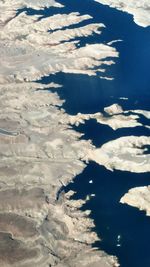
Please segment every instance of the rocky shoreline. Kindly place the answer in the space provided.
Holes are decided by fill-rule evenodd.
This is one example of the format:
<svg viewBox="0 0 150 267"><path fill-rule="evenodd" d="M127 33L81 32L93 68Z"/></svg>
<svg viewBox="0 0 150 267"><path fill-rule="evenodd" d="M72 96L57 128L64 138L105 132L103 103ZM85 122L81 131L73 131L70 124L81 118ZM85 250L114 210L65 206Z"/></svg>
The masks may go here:
<svg viewBox="0 0 150 267"><path fill-rule="evenodd" d="M61 189L74 179L74 177L83 171L88 161L92 160L110 170L118 170L143 173L150 171L150 157L147 152L150 141L150 136L124 136L108 142L104 144L99 148L94 147L91 141L81 140L81 135L72 129L72 125L77 125L91 119L95 119L98 123L106 125L115 130L122 128L137 127L144 127L149 130L149 125L143 124L140 120L142 115L149 120L149 110L124 110L117 103L105 108L103 113L99 112L92 114L84 114L68 115L62 107L64 100L60 99L56 91L61 90L62 84L50 83L44 85L42 78L59 72L101 76L105 71L106 66L111 66L119 55L115 48L111 46L115 41L111 40L106 44L91 44L81 45L80 41L84 38L101 33L105 25L101 23L92 23L92 18L89 14L81 15L75 11L68 14L59 11L64 6L53 0L3 0L0 4L0 52L1 56L0 75L0 185L0 267L28 267L32 266L47 267L53 266L62 267L106 267L120 266L116 258L91 246L99 239L94 231L94 223L90 218L90 211L81 212L81 208L87 200L74 201L71 197L75 192L61 193ZM130 190L125 196L121 198L121 203L127 203L132 206L145 210L149 216L149 187ZM38 13L51 8L55 8L55 14L47 17ZM31 8L35 15L29 15L27 11ZM114 78L106 75L102 79L110 80ZM144 197L145 201L142 205L137 202ZM81 26L82 21L87 25ZM99 2L110 2L97 0Z"/></svg>
<svg viewBox="0 0 150 267"><path fill-rule="evenodd" d="M142 27L148 27L150 24L150 19L149 12L150 4L148 0L139 1L129 0L94 0L97 2L105 5L109 5L110 7L115 8L121 11L126 12L132 15L133 15L134 22L138 25Z"/></svg>
<svg viewBox="0 0 150 267"><path fill-rule="evenodd" d="M44 90L44 85L37 83L36 85L39 90L35 89L35 84L29 83L23 84L16 83L10 91L9 85L1 85L1 111L0 120L1 128L11 132L19 132L16 136L4 134L0 134L0 154L1 158L0 167L0 233L1 237L0 246L0 260L1 266L66 266L104 266L118 266L116 259L100 251L91 248L91 244L97 240L96 234L92 231L93 223L88 216L89 212L82 213L79 209L83 202L81 201L77 202L69 199L69 195L65 195L57 200L56 199L57 192L61 186L67 184L77 174L82 171L85 165L81 160L92 146L88 141L79 141L79 134L70 129L68 125L62 122L66 114L60 109L53 105L54 98L56 104L61 104L59 99L52 93Z"/></svg>
<svg viewBox="0 0 150 267"><path fill-rule="evenodd" d="M57 95L48 89L53 88L59 88L59 85L52 83L46 85L36 81L45 75L53 74L59 71L95 75L96 68L103 64L103 59L108 56L117 56L115 49L105 45L92 45L76 49L76 41L69 41L77 36L89 35L96 31L99 35L98 28L102 26L92 24L82 29L62 30L60 34L60 29L89 18L89 16L80 16L79 14L57 15L44 19L39 20L39 16L28 16L24 11L17 14L18 9L31 7L37 9L56 7L60 8L63 6L53 1L16 1L4 0L0 5L1 12L0 23L0 52L2 56L1 60L0 89L0 191L0 267L28 267L32 266L47 267L53 266L62 267L73 267L82 266L91 267L118 266L116 258L91 247L98 237L92 230L94 226L93 222L89 217L90 211L81 212L80 208L85 201L74 201L70 199L73 192L57 196L57 192L83 170L86 165L83 160L87 154L88 149L92 149L92 144L87 141L81 141L78 133L72 130L66 119L67 114L61 108L62 102ZM56 30L52 37L48 32L49 28ZM105 64L111 64L107 59Z"/></svg>

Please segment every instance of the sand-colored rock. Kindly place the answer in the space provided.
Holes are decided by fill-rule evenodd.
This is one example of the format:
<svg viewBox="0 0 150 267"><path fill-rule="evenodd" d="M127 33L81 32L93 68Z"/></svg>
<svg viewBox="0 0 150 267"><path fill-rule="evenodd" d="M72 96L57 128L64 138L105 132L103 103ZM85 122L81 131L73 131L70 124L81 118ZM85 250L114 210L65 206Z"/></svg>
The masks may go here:
<svg viewBox="0 0 150 267"><path fill-rule="evenodd" d="M149 14L150 4L149 0L94 0L102 4L108 5L111 7L116 8L119 10L124 11L128 13L133 15L135 23L143 27L146 27L150 25L150 18Z"/></svg>
<svg viewBox="0 0 150 267"><path fill-rule="evenodd" d="M91 23L82 27L76 27L72 29L65 28L79 23L92 18L88 15L80 15L79 13L61 14L51 16L47 18L40 19L39 15L29 16L24 12L19 13L17 16L12 15L12 18L7 19L7 15L10 16L11 12L10 1L6 0L0 7L2 11L0 20L4 22L0 24L0 52L1 56L0 79L0 83L7 83L16 81L20 82L27 81L31 81L39 79L43 76L56 73L60 71L67 73L78 73L92 75L96 75L97 71L99 71L101 65L113 64L113 61L108 60L105 58L118 57L118 53L115 48L108 45L100 44L90 44L83 47L77 47L75 39L80 38L94 34L100 34L104 25L100 23L98 24ZM14 13L14 8L13 6L12 13ZM26 67L23 63L26 62Z"/></svg>
<svg viewBox="0 0 150 267"><path fill-rule="evenodd" d="M131 111L123 111L122 107L117 104L113 104L113 105L104 108L105 113L99 112L92 114L83 114L79 113L76 115L71 115L65 120L69 120L68 122L72 125L76 124L74 125L78 126L80 124L84 124L86 120L95 119L98 123L102 124L107 125L113 129L114 130L116 130L120 128L131 128L139 126L144 126L137 120L140 118L139 115L131 114L127 114ZM149 112L147 111L143 112L147 114ZM134 111L136 112L133 111L133 113L137 113L139 112ZM138 114L142 114L143 115L142 111Z"/></svg>
<svg viewBox="0 0 150 267"><path fill-rule="evenodd" d="M113 115L123 113L123 110L121 106L116 103L117 104L114 104L110 106L104 108L104 111L110 115Z"/></svg>
<svg viewBox="0 0 150 267"><path fill-rule="evenodd" d="M129 205L137 208L142 211L145 211L147 216L150 216L150 186L146 186L142 187L138 187L130 189L121 199L120 202L124 204L128 204Z"/></svg>
<svg viewBox="0 0 150 267"><path fill-rule="evenodd" d="M117 259L100 251L92 249L91 244L99 238L93 231L93 223L88 216L89 212L82 212L78 209L83 205L83 201L73 202L68 195L60 194L60 189L84 169L85 165L83 159L93 147L90 141L79 140L81 135L72 130L68 122L69 115L60 108L63 102L53 90L53 88L60 90L61 85L52 83L44 84L36 81L45 76L59 72L95 75L103 63L110 65L114 62L105 58L118 56L117 51L109 45L99 44L94 44L78 47L75 37L81 38L95 34L100 34L104 25L92 23L92 18L86 14L82 16L78 13L63 14L58 14L45 18L37 15L33 16L27 15L23 8L31 8L39 10L52 7L61 8L60 4L53 0L39 0L35 1L21 0L5 0L0 2L0 52L1 56L0 73L0 266L5 267L39 267L62 266L68 267L85 266L106 266L111 267L117 265ZM82 27L78 27L78 23L88 20L91 19L91 23ZM70 25L75 25L71 30Z"/></svg>
<svg viewBox="0 0 150 267"><path fill-rule="evenodd" d="M150 154L146 154L145 151L147 151L146 147L144 146L149 146L150 144L150 137L148 136L125 136L127 137L122 137L108 142L101 146L100 148L90 151L87 157L87 159L89 159L97 162L98 164L103 165L108 169L111 170L115 169L124 171L128 171L137 173L148 172L150 171Z"/></svg>
<svg viewBox="0 0 150 267"><path fill-rule="evenodd" d="M150 111L144 110L130 110L131 112L142 115L148 119L150 119Z"/></svg>

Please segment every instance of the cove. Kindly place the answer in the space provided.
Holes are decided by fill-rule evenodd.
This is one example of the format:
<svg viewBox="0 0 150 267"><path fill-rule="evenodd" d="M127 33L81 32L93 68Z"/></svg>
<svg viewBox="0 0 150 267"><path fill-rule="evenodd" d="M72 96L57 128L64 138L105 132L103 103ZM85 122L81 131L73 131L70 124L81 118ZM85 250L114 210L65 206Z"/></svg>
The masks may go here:
<svg viewBox="0 0 150 267"><path fill-rule="evenodd" d="M150 52L149 48L150 40L150 28L143 29L134 23L131 16L105 6L100 5L91 1L72 1L68 5L66 1L61 1L67 5L66 12L74 10L78 11L82 14L87 13L93 16L95 22L103 22L107 27L101 35L83 39L81 42L83 46L87 42L107 42L114 39L123 39L123 42L114 44L121 55L116 61L116 65L107 68L107 73L113 76L115 80L110 82L94 77L89 77L81 75L73 75L59 74L55 76L56 82L60 81L63 85L63 89L59 91L60 97L66 100L64 107L67 112L71 114L76 114L77 112L92 113L103 110L105 106L112 104L116 102L120 104L126 109L149 109L149 101L150 91L149 89L150 79L148 71L150 62ZM118 171L110 172L103 167L91 162L84 171L84 172L76 177L73 184L68 185L65 191L72 190L77 192L73 198L78 199L83 199L90 194L96 194L91 200L84 205L83 210L88 209L92 210L91 217L95 223L95 229L102 241L95 244L95 246L105 250L105 251L118 257L121 267L150 267L149 247L150 237L150 218L145 216L145 213L129 206L120 204L119 200L129 189L138 186L150 185L150 177L148 173L142 174L137 174ZM149 135L149 130L141 127L122 129L115 131L104 125L98 125L93 119L74 129L84 133L83 139L91 139L96 146L99 146L106 142L119 137L129 135ZM122 96L129 98L127 102L118 98ZM142 116L142 123L148 123L146 119ZM93 184L88 183L92 178Z"/></svg>
<svg viewBox="0 0 150 267"><path fill-rule="evenodd" d="M149 109L150 89L150 77L149 73L150 65L150 28L143 28L135 24L131 15L116 10L107 6L100 5L92 0L73 0L68 2L67 0L61 0L60 2L65 5L63 12L68 13L75 11L93 16L93 22L98 23L104 23L106 27L101 35L94 35L91 37L81 39L81 46L87 43L105 43L117 39L121 39L124 41L113 44L120 53L119 59L115 59L116 64L107 68L107 75L114 77L114 81L108 81L95 77L90 77L83 75L78 75L58 73L57 75L47 77L42 80L45 84L52 81L62 84L63 88L58 91L59 97L66 100L63 106L68 114L87 113L94 113L103 110L104 107L117 102L122 105L124 109ZM91 217L95 223L95 229L102 241L93 245L105 251L118 257L121 267L150 267L149 245L150 239L150 218L145 216L145 213L129 206L120 204L119 199L132 187L150 185L150 177L149 173L137 174L126 172L116 171L112 172L92 162L90 162L82 174L78 175L74 180L74 183L69 184L65 190L66 192L71 189L77 192L74 196L75 199L83 199L90 194L96 194L93 198L84 205L83 209L91 209ZM119 137L127 135L149 135L149 130L143 127L130 128L114 131L106 125L98 125L94 120L90 120L84 125L73 128L85 134L83 138L92 140L95 146L99 146L106 142ZM52 15L48 9L40 12L44 16ZM127 101L121 100L120 97L127 97ZM147 120L142 117L142 122L146 124ZM88 183L90 179L94 180L92 184ZM83 21L79 26L85 25ZM34 11L30 10L31 14ZM58 10L58 13L62 11Z"/></svg>
<svg viewBox="0 0 150 267"><path fill-rule="evenodd" d="M150 77L149 73L150 65L150 27L143 28L135 24L131 15L99 4L91 0L82 1L78 0L74 0L68 3L68 1L58 1L67 6L63 9L65 13L67 13L76 11L82 14L90 14L93 18L92 23L104 23L106 26L101 35L96 35L86 38L81 38L81 46L87 43L105 43L113 40L120 39L124 41L122 42L114 43L113 46L115 46L120 54L119 58L114 60L117 64L107 67L107 76L114 77L114 81L109 81L103 80L98 77L90 77L83 75L64 74L60 73L51 78L63 84L64 88L59 93L61 98L66 100L64 107L67 112L71 114L76 114L77 112L92 113L102 110L105 106L116 102L122 105L126 109L149 109L150 89ZM123 101L118 98L123 96L130 99L127 101ZM81 27L84 23L79 25Z"/></svg>
<svg viewBox="0 0 150 267"><path fill-rule="evenodd" d="M91 217L94 221L96 226L95 229L101 240L94 245L95 246L106 251L107 253L115 255L118 257L121 267L150 267L150 261L149 247L150 237L150 217L145 216L145 213L140 211L137 209L119 203L120 198L131 188L137 186L149 185L150 178L148 173L146 174L132 174L134 173L116 171L112 172L107 170L103 167L91 162L86 168L83 173L79 175L75 178L74 183L67 186L66 191L71 190L77 192L73 197L73 199L85 199L87 195L94 194L96 195L83 206L82 210L91 209ZM94 183L88 183L92 179ZM120 240L117 239L120 235Z"/></svg>

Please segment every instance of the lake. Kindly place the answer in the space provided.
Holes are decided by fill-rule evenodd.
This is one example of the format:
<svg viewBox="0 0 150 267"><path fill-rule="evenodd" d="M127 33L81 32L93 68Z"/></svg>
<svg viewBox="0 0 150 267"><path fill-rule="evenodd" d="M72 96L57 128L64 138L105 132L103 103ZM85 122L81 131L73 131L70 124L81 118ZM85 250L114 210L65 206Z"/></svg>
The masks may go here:
<svg viewBox="0 0 150 267"><path fill-rule="evenodd" d="M118 59L115 59L116 64L107 67L107 76L114 77L114 81L109 81L95 77L89 77L85 75L77 75L60 73L42 79L44 83L53 81L62 84L63 88L58 91L60 98L65 99L63 107L68 114L87 113L94 113L99 111L103 111L103 108L114 103L119 103L125 109L149 109L150 103L150 27L143 28L135 24L131 15L116 10L99 4L91 0L69 0L59 1L67 6L59 12L71 13L75 11L93 16L93 22L98 23L104 23L106 26L101 35L96 35L86 38L81 38L81 47L87 43L106 43L113 40L120 39L124 41L112 44L116 47L120 54ZM96 194L93 198L84 205L83 210L88 209L92 209L91 218L93 218L95 223L95 229L102 241L93 245L104 250L109 253L117 256L122 267L150 267L150 261L149 245L150 241L150 218L145 216L145 213L129 206L120 204L119 199L132 187L150 185L150 177L149 173L137 174L126 172L117 171L111 172L91 161L83 172L75 178L74 183L67 186L66 191L71 189L77 192L74 197L76 199L81 199L90 194ZM84 134L84 139L91 139L94 145L98 147L108 141L122 136L133 135L149 135L149 130L143 127L128 128L115 131L104 125L97 124L95 120L89 120L85 124L78 127L74 127L74 129ZM43 16L48 16L56 13L56 9L40 11ZM141 120L143 124L149 124L148 120L141 116ZM119 99L121 97L129 98L127 100ZM28 10L29 14L32 14L33 10ZM86 23L83 22L78 25L82 26ZM88 183L92 179L94 183Z"/></svg>

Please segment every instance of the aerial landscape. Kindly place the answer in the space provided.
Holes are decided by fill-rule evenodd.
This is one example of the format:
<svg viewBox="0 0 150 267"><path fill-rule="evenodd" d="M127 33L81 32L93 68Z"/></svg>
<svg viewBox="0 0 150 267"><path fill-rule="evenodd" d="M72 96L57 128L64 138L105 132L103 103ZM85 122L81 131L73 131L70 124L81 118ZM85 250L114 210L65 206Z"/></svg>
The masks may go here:
<svg viewBox="0 0 150 267"><path fill-rule="evenodd" d="M150 74L150 4L149 0L38 0L0 0L0 146L0 267L118 267L150 267L149 245L150 239Z"/></svg>

